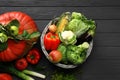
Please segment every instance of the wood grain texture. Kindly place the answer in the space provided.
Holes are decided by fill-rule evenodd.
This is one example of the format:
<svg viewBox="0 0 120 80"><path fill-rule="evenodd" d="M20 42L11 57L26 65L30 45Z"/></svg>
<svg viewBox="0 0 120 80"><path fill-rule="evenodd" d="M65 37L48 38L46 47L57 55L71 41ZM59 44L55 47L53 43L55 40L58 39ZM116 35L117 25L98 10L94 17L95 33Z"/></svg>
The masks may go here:
<svg viewBox="0 0 120 80"><path fill-rule="evenodd" d="M71 7L72 6L76 7L81 6L79 7L84 6L97 6L95 7L104 6L120 6L120 0L114 0L116 1L112 0L23 0L25 1L17 0L0 0L0 6L29 6L27 7L34 6L46 6L44 7L49 6L55 7L58 6Z"/></svg>
<svg viewBox="0 0 120 80"><path fill-rule="evenodd" d="M49 21L55 17L59 16L62 13L68 11L72 12L73 11L81 12L82 13L90 19L94 19L95 20L97 25L95 38L94 39L94 46L90 56L88 58L85 63L81 65L74 69L68 70L62 69L57 67L52 64L47 60L42 52L41 52L43 55L41 60L38 65L32 66L31 65L27 68L47 75L47 79L45 80L51 80L51 75L57 70L67 73L74 73L77 78L77 80L120 80L120 34L120 0L22 0L24 1L18 0L0 0L0 14L10 11L21 11L28 14L29 15L34 19L37 25L40 32L42 32L44 28L48 23ZM36 70L38 69L36 68L41 66L46 66L45 70ZM38 43L34 46L37 46L41 51L40 41L38 41ZM21 79L15 76L13 76L14 78L14 80L21 80ZM34 76L35 80L43 80L41 79L35 77Z"/></svg>
<svg viewBox="0 0 120 80"><path fill-rule="evenodd" d="M84 15L91 19L98 19L102 20L106 19L104 20L112 19L110 20L118 19L116 20L120 19L120 7L29 7L31 8L27 7L0 7L0 11L1 9L0 14L1 14L5 12L12 11L21 11L28 14L29 15L34 19L51 19L57 16L61 16L59 15L63 13L63 12L70 11L70 12L75 11L83 13Z"/></svg>

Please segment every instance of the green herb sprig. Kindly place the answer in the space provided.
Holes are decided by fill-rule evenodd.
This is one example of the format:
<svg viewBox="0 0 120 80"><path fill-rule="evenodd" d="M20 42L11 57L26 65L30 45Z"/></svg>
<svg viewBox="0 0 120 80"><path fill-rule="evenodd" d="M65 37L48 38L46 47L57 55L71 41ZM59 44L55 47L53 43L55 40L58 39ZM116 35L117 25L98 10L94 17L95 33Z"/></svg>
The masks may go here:
<svg viewBox="0 0 120 80"><path fill-rule="evenodd" d="M51 76L51 80L76 80L76 78L74 74L68 74L70 73L67 74L63 72L56 72Z"/></svg>

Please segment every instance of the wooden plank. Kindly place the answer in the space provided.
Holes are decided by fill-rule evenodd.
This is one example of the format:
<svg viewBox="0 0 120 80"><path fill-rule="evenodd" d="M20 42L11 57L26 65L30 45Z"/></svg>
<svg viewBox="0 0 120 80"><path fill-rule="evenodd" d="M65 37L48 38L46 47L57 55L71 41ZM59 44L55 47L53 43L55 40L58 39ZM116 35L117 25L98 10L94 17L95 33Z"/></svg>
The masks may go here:
<svg viewBox="0 0 120 80"><path fill-rule="evenodd" d="M95 19L120 19L120 7L28 7L30 8L26 7L0 7L0 11L1 9L0 14L1 14L5 12L12 11L21 11L26 13L35 19L52 19L53 17L60 16L63 12L70 11L75 11L80 12L87 16L88 18Z"/></svg>
<svg viewBox="0 0 120 80"><path fill-rule="evenodd" d="M90 60L94 61L95 60L102 60L100 59L105 60L119 60L120 58L120 52L119 54L120 50L119 51L120 47L110 47L112 46L106 47L98 47L94 46L90 56ZM112 64L112 61L111 62Z"/></svg>
<svg viewBox="0 0 120 80"><path fill-rule="evenodd" d="M120 46L120 33L96 33L94 40L94 46L110 46L115 47Z"/></svg>
<svg viewBox="0 0 120 80"><path fill-rule="evenodd" d="M96 32L99 33L119 33L120 31L120 20L95 20L97 25ZM42 32L44 28L49 22L51 20L35 20L36 24L37 24L40 31Z"/></svg>
<svg viewBox="0 0 120 80"><path fill-rule="evenodd" d="M1 14L5 12L12 11L21 11L26 13L32 17L32 18L37 19L45 19L43 20L48 19L52 19L53 17L60 16L63 12L70 11L75 11L80 12L87 16L88 18L95 19L103 19L101 20L106 19L120 19L120 7L28 7L30 8L26 7L0 7L0 11L1 9L0 14Z"/></svg>
<svg viewBox="0 0 120 80"><path fill-rule="evenodd" d="M97 27L96 30L98 32L103 32L101 33L106 32L113 33L111 32L115 33L113 32L118 33L120 32L120 20L96 20Z"/></svg>
<svg viewBox="0 0 120 80"><path fill-rule="evenodd" d="M7 0L9 1L4 0L0 0L0 6L64 6L64 7L68 6L72 7L70 6L77 6L75 7L80 6L120 6L120 0L50 0L52 1L46 0L23 0L25 1L17 0Z"/></svg>

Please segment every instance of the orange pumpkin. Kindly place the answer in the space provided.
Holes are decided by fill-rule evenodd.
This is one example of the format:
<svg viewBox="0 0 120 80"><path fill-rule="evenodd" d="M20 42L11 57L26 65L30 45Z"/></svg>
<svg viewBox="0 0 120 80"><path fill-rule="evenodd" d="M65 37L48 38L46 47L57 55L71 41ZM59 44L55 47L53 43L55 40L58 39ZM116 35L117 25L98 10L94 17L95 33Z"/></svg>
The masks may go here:
<svg viewBox="0 0 120 80"><path fill-rule="evenodd" d="M22 56L27 52L28 52L28 51L32 46L34 42L37 42L37 38L29 40L28 41L24 40L22 40L17 42L11 39L8 39L7 44L7 48L5 50L1 51L0 52L0 61L7 62L12 61L16 59L17 59ZM0 16L0 24L5 25L6 25L11 21L15 19L16 19L18 20L20 24L19 29L19 34L22 34L25 29L29 34L30 34L34 32L38 31L37 27L35 23L31 17L26 14L22 12L19 12L16 11L12 12L8 12L1 15Z"/></svg>

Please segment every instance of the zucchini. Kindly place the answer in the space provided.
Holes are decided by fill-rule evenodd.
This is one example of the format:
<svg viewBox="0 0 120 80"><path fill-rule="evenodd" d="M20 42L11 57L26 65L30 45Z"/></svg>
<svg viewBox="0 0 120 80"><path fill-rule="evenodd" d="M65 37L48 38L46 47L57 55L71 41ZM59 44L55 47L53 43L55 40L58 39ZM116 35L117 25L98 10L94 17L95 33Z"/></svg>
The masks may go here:
<svg viewBox="0 0 120 80"><path fill-rule="evenodd" d="M58 21L57 25L57 29L56 33L58 34L58 33L63 31L65 27L68 23L70 19L71 13L70 12L66 12L62 14L59 21Z"/></svg>

